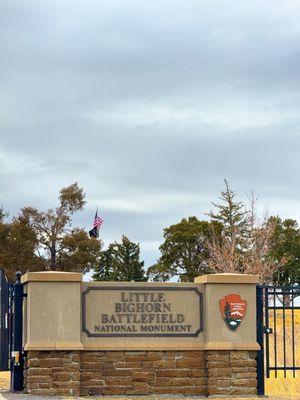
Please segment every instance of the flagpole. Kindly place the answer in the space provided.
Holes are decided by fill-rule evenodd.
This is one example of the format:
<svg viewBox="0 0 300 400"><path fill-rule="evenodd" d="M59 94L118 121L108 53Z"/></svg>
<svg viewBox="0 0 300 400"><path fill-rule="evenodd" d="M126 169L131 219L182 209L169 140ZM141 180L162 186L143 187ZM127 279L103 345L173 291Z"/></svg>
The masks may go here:
<svg viewBox="0 0 300 400"><path fill-rule="evenodd" d="M99 238L99 229L97 225L96 230L96 237ZM98 218L98 205L97 203L96 215Z"/></svg>

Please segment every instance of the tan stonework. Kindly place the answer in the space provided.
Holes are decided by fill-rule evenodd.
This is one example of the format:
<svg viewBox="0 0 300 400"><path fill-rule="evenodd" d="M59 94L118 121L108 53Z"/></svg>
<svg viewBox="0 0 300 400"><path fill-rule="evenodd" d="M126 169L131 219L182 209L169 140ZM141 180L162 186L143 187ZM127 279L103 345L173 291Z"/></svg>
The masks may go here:
<svg viewBox="0 0 300 400"><path fill-rule="evenodd" d="M189 395L256 395L256 352L259 348L256 339L256 276L232 274L209 275L194 279L196 283L133 283L105 282L81 283L81 274L51 273L28 273L23 277L25 297L24 302L24 349L27 353L25 384L27 392L31 394L73 396L94 394L107 395L147 395L166 394ZM220 307L220 300L231 293L240 296L248 307L237 330L232 330L225 324L223 311ZM141 325L148 314L153 316L145 321L150 325L155 320L153 331L167 325L161 332L170 331L176 334L155 335ZM143 312L139 304L151 304L162 318L157 320L152 311ZM184 331L192 334L177 335L177 329L184 321L187 325ZM119 325L127 334L118 334L115 327ZM110 331L101 330L104 324L112 326ZM198 299L185 293L187 289L191 293L197 293ZM126 312L119 314L117 310L124 307ZM128 319L124 324L123 313ZM129 311L127 303L132 305Z"/></svg>
<svg viewBox="0 0 300 400"><path fill-rule="evenodd" d="M259 350L256 340L256 276L233 274L218 274L199 277L195 281L201 280L205 283L183 283L99 282L81 283L81 274L58 272L34 272L23 275L24 291L27 296L24 300L24 351L63 350L133 351L212 350ZM170 326L168 336L164 335L165 330L156 335L143 330L143 336L136 336L141 329L138 322L130 322L128 326L135 335L114 334L110 336L99 334L102 322L103 313L113 314L112 306L118 304L123 293L133 293L136 289L140 292L164 293L166 305L172 309L168 312L175 321L177 316L184 316L184 324L153 323L148 325L153 329ZM225 325L220 308L219 301L225 296L234 293L239 295L248 302L245 317L237 330L233 332ZM202 295L203 307L198 306L196 292ZM174 328L182 328L182 324L185 330L169 337ZM142 312L133 313L139 321ZM122 321L118 324L113 321L117 328L122 328Z"/></svg>
<svg viewBox="0 0 300 400"><path fill-rule="evenodd" d="M205 356L204 352L186 351L112 351L105 352L101 351L81 352L81 395L97 394L108 395L124 395L170 394L201 395L206 395Z"/></svg>
<svg viewBox="0 0 300 400"><path fill-rule="evenodd" d="M206 351L206 358L207 388L208 395L256 395L257 391L256 387L257 383L256 362L256 351Z"/></svg>
<svg viewBox="0 0 300 400"><path fill-rule="evenodd" d="M259 283L259 276L257 275L245 274L225 273L221 273L219 274L215 274L203 275L195 278L193 282L206 284L210 283L227 284L255 284Z"/></svg>
<svg viewBox="0 0 300 400"><path fill-rule="evenodd" d="M80 273L68 272L66 272L46 271L43 271L39 272L28 272L23 275L22 274L21 281L22 283L26 283L32 281L42 282L43 281L49 282L53 281L58 282L81 282L82 280L82 276L84 276Z"/></svg>
<svg viewBox="0 0 300 400"><path fill-rule="evenodd" d="M212 395L217 394L247 395L256 393L256 352L241 351L103 351L29 351L27 356L25 384L27 392L31 394L52 395L145 395L150 394Z"/></svg>
<svg viewBox="0 0 300 400"><path fill-rule="evenodd" d="M80 392L80 352L72 351L28 351L25 367L25 378L24 376L25 389L29 394L42 395L55 395L62 396L66 395L79 396Z"/></svg>

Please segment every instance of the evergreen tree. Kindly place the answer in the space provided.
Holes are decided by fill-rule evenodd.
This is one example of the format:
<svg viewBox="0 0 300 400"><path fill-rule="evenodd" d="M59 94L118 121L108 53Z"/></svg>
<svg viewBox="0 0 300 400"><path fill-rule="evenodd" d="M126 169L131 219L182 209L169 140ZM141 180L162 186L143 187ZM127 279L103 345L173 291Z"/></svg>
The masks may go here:
<svg viewBox="0 0 300 400"><path fill-rule="evenodd" d="M228 182L225 179L225 188L220 195L221 203L217 204L213 203L217 211L209 213L212 220L220 222L224 228L220 238L213 236L212 240L208 242L209 256L210 256L209 265L214 272L241 273L255 274L259 275L262 283L266 283L271 282L274 271L277 269L279 263L276 264L270 256L271 240L274 230L274 224L269 221L265 218L261 221L258 220L256 214L256 200L252 192L250 200L250 207L247 208L242 202L238 200L236 194L229 186Z"/></svg>
<svg viewBox="0 0 300 400"><path fill-rule="evenodd" d="M247 235L248 228L249 224L249 218L248 220L249 211L246 209L244 204L236 199L236 194L229 186L228 180L224 179L225 185L225 190L221 191L221 195L220 197L221 203L212 203L215 208L216 208L216 212L211 211L209 215L212 221L216 221L222 224L223 228L223 234L228 238L236 240L241 243L243 241L243 237Z"/></svg>
<svg viewBox="0 0 300 400"><path fill-rule="evenodd" d="M206 244L207 240L213 233L219 237L222 228L219 222L211 222L198 220L196 217L190 217L187 219L183 219L178 223L164 229L164 242L160 247L161 255L156 264L150 267L147 272L152 281L166 281L175 276L181 281L193 281L196 276L202 275L210 272L208 265L208 260L209 256Z"/></svg>
<svg viewBox="0 0 300 400"><path fill-rule="evenodd" d="M275 224L275 229L272 238L270 255L277 264L281 264L275 272L273 276L273 282L278 285L284 285L288 286L295 285L300 285L300 230L297 221L292 219L281 220L279 217L271 217L268 221Z"/></svg>
<svg viewBox="0 0 300 400"><path fill-rule="evenodd" d="M143 267L144 267L144 261L140 261L140 249L139 245L131 241L124 235L123 235L121 243L115 242L110 244L107 250L101 252L100 261L94 272L93 279L97 281L147 281Z"/></svg>

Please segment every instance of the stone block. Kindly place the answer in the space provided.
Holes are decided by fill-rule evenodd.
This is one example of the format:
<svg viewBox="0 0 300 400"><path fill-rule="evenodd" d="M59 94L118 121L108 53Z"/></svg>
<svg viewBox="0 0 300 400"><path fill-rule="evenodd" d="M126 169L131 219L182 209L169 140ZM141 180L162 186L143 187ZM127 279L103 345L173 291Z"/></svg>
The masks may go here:
<svg viewBox="0 0 300 400"><path fill-rule="evenodd" d="M128 369L104 369L102 372L102 376L132 376L132 370Z"/></svg>
<svg viewBox="0 0 300 400"><path fill-rule="evenodd" d="M206 377L206 373L205 370L201 368L196 368L198 369L189 369L188 372L188 376L198 378L202 377Z"/></svg>
<svg viewBox="0 0 300 400"><path fill-rule="evenodd" d="M88 388L81 388L80 391L81 396L86 395L92 395L90 396L97 395L102 395L102 387L92 387Z"/></svg>
<svg viewBox="0 0 300 400"><path fill-rule="evenodd" d="M193 385L193 383L192 379L187 377L188 378L171 378L171 380L170 384L173 386L189 386Z"/></svg>
<svg viewBox="0 0 300 400"><path fill-rule="evenodd" d="M230 360L245 360L249 358L249 352L247 351L231 351L230 354Z"/></svg>
<svg viewBox="0 0 300 400"><path fill-rule="evenodd" d="M58 373L53 373L52 378L53 380L60 381L70 381L71 379L71 373L69 372L56 372Z"/></svg>
<svg viewBox="0 0 300 400"><path fill-rule="evenodd" d="M190 386L192 387L185 387L184 390L184 395L191 396L205 396L207 394L207 390L206 386L200 387L201 386L194 387Z"/></svg>
<svg viewBox="0 0 300 400"><path fill-rule="evenodd" d="M80 384L81 387L93 387L104 386L105 384L104 380L100 379L94 379L96 380L85 381L81 381Z"/></svg>
<svg viewBox="0 0 300 400"><path fill-rule="evenodd" d="M125 354L125 361L128 362L135 362L146 361L147 359L147 355L145 354Z"/></svg>
<svg viewBox="0 0 300 400"><path fill-rule="evenodd" d="M120 395L125 394L126 387L112 387L106 386L104 387L103 387L101 392L102 392L103 395Z"/></svg>
<svg viewBox="0 0 300 400"><path fill-rule="evenodd" d="M177 364L178 368L204 368L205 366L205 360L202 358L195 358L190 357L186 358L183 358L177 359Z"/></svg>
<svg viewBox="0 0 300 400"><path fill-rule="evenodd" d="M232 386L234 386L241 387L239 386L246 387L256 387L257 382L256 379L237 379L232 381Z"/></svg>
<svg viewBox="0 0 300 400"><path fill-rule="evenodd" d="M200 378L193 378L193 384L197 386L206 386L207 384L207 378L203 378L204 377Z"/></svg>
<svg viewBox="0 0 300 400"><path fill-rule="evenodd" d="M149 382L149 385L164 386L169 386L171 383L171 378L167 377L156 377L155 381L151 382Z"/></svg>
<svg viewBox="0 0 300 400"><path fill-rule="evenodd" d="M254 372L236 372L234 373L234 377L238 379L256 379L257 375L257 373L253 371Z"/></svg>
<svg viewBox="0 0 300 400"><path fill-rule="evenodd" d="M228 361L229 363L229 354L221 354L215 353L217 354L209 354L206 356L206 360L209 361L222 361L224 362Z"/></svg>
<svg viewBox="0 0 300 400"><path fill-rule="evenodd" d="M254 359L246 359L244 360L231 360L230 362L230 366L233 367L252 367L256 366L256 360Z"/></svg>
<svg viewBox="0 0 300 400"><path fill-rule="evenodd" d="M209 386L208 385L207 390L208 395L227 395L228 393L228 388L221 388L214 386Z"/></svg>
<svg viewBox="0 0 300 400"><path fill-rule="evenodd" d="M149 393L150 391L150 389L147 383L141 382L133 382L132 386L127 388L126 387L125 394L130 395L145 395Z"/></svg>
<svg viewBox="0 0 300 400"><path fill-rule="evenodd" d="M212 387L214 386L218 387L225 388L231 387L231 379L213 378L208 378L207 381L208 386Z"/></svg>
<svg viewBox="0 0 300 400"><path fill-rule="evenodd" d="M83 381L88 381L102 378L102 376L101 372L97 371L93 372L91 371L87 372L83 371L80 374L80 380Z"/></svg>
<svg viewBox="0 0 300 400"><path fill-rule="evenodd" d="M141 369L143 367L143 363L141 362L133 362L119 361L121 362L117 362L113 365L117 368L126 369Z"/></svg>
<svg viewBox="0 0 300 400"><path fill-rule="evenodd" d="M51 378L50 375L39 375L37 376L28 376L27 378L27 382L34 383L46 383L51 382Z"/></svg>
<svg viewBox="0 0 300 400"><path fill-rule="evenodd" d="M240 388L232 387L234 388L229 388L228 393L230 395L240 395L244 396L249 395L256 395L256 387L250 388L238 387Z"/></svg>
<svg viewBox="0 0 300 400"><path fill-rule="evenodd" d="M153 361L153 366L154 368L163 369L175 369L177 365L176 360L161 360L157 361Z"/></svg>
<svg viewBox="0 0 300 400"><path fill-rule="evenodd" d="M173 387L155 386L150 386L150 392L153 394L171 394L175 395L184 394L184 387Z"/></svg>
<svg viewBox="0 0 300 400"><path fill-rule="evenodd" d="M183 357L202 358L206 359L205 358L205 351L200 351L202 350L198 351L194 350L189 351L191 350L187 351L182 351L181 353Z"/></svg>
<svg viewBox="0 0 300 400"><path fill-rule="evenodd" d="M206 368L210 369L211 368L221 368L230 367L230 363L227 361L207 361L206 364Z"/></svg>
<svg viewBox="0 0 300 400"><path fill-rule="evenodd" d="M230 368L218 368L214 369L208 369L207 372L207 376L210 377L218 377L222 378L227 377L231 377L233 373L232 369Z"/></svg>
<svg viewBox="0 0 300 400"><path fill-rule="evenodd" d="M105 386L132 386L132 379L130 379L127 377L107 377L105 380Z"/></svg>
<svg viewBox="0 0 300 400"><path fill-rule="evenodd" d="M34 389L39 388L39 385L41 384L34 382L29 382L27 381L26 387L29 391L29 389Z"/></svg>
<svg viewBox="0 0 300 400"><path fill-rule="evenodd" d="M156 375L159 377L179 377L177 378L183 377L187 377L188 375L188 370L184 369L176 369L172 370L158 370L156 371Z"/></svg>
<svg viewBox="0 0 300 400"><path fill-rule="evenodd" d="M163 355L162 352L147 352L147 360L152 361L156 361L161 360L163 359Z"/></svg>
<svg viewBox="0 0 300 400"><path fill-rule="evenodd" d="M153 372L137 371L133 371L132 376L133 380L136 381L144 382L153 381L155 377L154 373Z"/></svg>
<svg viewBox="0 0 300 400"><path fill-rule="evenodd" d="M122 351L107 351L105 357L108 359L115 359L120 360L124 359L124 352Z"/></svg>
<svg viewBox="0 0 300 400"><path fill-rule="evenodd" d="M34 368L29 368L27 371L27 376L32 376L30 375L36 376L41 375L45 376L46 375L50 375L52 370L50 369L52 368L36 368L32 367Z"/></svg>

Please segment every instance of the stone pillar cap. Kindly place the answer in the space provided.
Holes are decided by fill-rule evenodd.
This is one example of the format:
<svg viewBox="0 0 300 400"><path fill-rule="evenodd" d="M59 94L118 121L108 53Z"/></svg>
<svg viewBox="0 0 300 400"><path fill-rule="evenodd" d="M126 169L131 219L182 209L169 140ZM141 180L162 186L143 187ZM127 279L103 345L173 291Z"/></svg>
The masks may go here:
<svg viewBox="0 0 300 400"><path fill-rule="evenodd" d="M42 271L40 272L28 272L23 275L22 274L21 281L22 283L26 283L31 281L42 282L58 281L67 282L82 282L82 273L69 272L49 271Z"/></svg>
<svg viewBox="0 0 300 400"><path fill-rule="evenodd" d="M205 284L210 283L231 284L229 283L238 284L255 284L259 283L259 275L244 274L230 273L220 273L218 274L209 274L200 276L195 278L194 281L196 283L200 283Z"/></svg>

